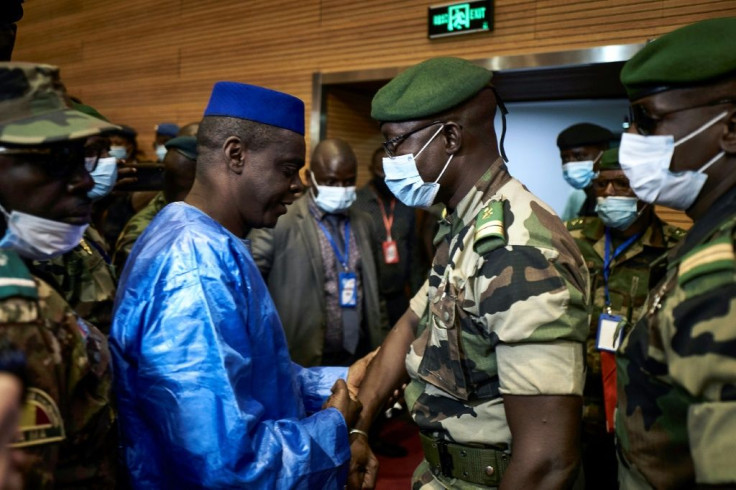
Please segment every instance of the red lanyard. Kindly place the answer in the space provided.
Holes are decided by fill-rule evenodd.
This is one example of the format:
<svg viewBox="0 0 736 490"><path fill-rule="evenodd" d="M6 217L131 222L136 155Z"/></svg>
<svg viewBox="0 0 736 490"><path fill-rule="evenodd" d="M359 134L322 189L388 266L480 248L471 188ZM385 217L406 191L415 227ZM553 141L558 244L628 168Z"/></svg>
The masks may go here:
<svg viewBox="0 0 736 490"><path fill-rule="evenodd" d="M377 201L378 201L384 224L386 231L386 241L392 241L391 232L392 226L394 219L394 210L396 201L395 197L391 199L390 211L390 215L387 215L384 205L380 197L376 194Z"/></svg>

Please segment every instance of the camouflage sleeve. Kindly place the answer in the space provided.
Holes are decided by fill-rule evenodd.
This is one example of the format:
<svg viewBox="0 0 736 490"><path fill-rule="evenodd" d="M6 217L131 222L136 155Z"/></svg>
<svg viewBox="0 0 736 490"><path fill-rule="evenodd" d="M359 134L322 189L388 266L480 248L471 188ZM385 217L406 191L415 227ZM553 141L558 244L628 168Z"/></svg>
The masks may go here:
<svg viewBox="0 0 736 490"><path fill-rule="evenodd" d="M409 308L416 315L421 318L427 308L428 300L429 281L427 278L417 292L410 301Z"/></svg>
<svg viewBox="0 0 736 490"><path fill-rule="evenodd" d="M135 243L135 242L142 232L142 229L133 222L128 222L119 236L115 245L115 250L112 259L118 277L120 277L128 257Z"/></svg>
<svg viewBox="0 0 736 490"><path fill-rule="evenodd" d="M274 229L259 228L261 229L254 229L249 233L248 238L251 243L250 248L251 254L264 279L268 278L273 263L274 249Z"/></svg>
<svg viewBox="0 0 736 490"><path fill-rule="evenodd" d="M588 316L586 306L586 294L572 281L568 279L563 266L559 264L560 255L557 250L525 246L507 246L485 254L472 286L483 324L488 333L498 344L496 348L501 393L528 395L582 394L584 361L582 343L585 339L588 328Z"/></svg>
<svg viewBox="0 0 736 490"><path fill-rule="evenodd" d="M732 484L736 482L736 466L732 463L736 450L736 338L735 320L736 316L736 255L728 236L719 243L710 243L708 247L681 262L677 285L669 301L660 310L660 333L669 374L676 385L686 390L697 403L689 404L687 416L687 429L697 482L701 484Z"/></svg>

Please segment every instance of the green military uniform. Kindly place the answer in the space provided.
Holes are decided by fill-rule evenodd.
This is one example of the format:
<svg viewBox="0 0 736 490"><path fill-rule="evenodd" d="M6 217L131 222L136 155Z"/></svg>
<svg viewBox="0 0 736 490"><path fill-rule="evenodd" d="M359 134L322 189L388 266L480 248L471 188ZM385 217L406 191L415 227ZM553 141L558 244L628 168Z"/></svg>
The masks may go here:
<svg viewBox="0 0 736 490"><path fill-rule="evenodd" d="M28 394L22 410L19 439L13 444L29 457L25 479L26 488L114 488L117 480L115 471L117 436L110 392L111 379L110 356L105 336L76 313L58 292L41 277L33 276L14 250L0 249L0 334L24 352L28 362ZM0 146L15 145L32 149L42 144L79 140L116 127L72 108L56 67L26 63L0 63ZM21 255L25 249L11 241L10 245Z"/></svg>
<svg viewBox="0 0 736 490"><path fill-rule="evenodd" d="M611 261L609 281L610 314L623 317L630 324L639 317L649 290L650 277L662 272L657 265L652 269L652 265L668 250L675 246L684 235L684 231L679 228L666 224L654 215L653 221L635 241ZM587 434L597 435L605 432L605 416L603 407L600 354L596 344L600 314L606 310L605 287L603 270L606 244L605 226L599 218L595 217L573 219L565 224L581 251L589 271L591 280L592 313L586 346L586 365L587 371L584 401L583 420ZM614 239L613 245L614 249L621 244Z"/></svg>
<svg viewBox="0 0 736 490"><path fill-rule="evenodd" d="M77 315L57 292L42 280L32 277L20 258L12 251L0 250L0 283L14 285L0 288L0 327L3 336L26 354L28 362L28 395L20 419L20 436L14 447L22 448L29 457L29 472L24 475L26 488L113 488L115 484L116 440L115 416L112 407L110 391L111 378L109 353L104 335Z"/></svg>
<svg viewBox="0 0 736 490"><path fill-rule="evenodd" d="M503 404L503 395L554 395L583 394L583 343L588 329L586 298L588 274L579 251L559 220L548 207L507 174L504 163L499 158L440 225L436 239L437 249L428 283L412 301L412 309L421 316L419 330L406 359L407 370L412 379L404 394L412 415L424 435L426 459L414 474L414 489L496 487L511 455L512 442ZM471 452L468 446L496 447L498 452L485 455L497 460L494 470L468 471L468 476L454 482L436 471L431 444L459 443L458 454ZM455 466L459 465L460 457L452 459Z"/></svg>
<svg viewBox="0 0 736 490"><path fill-rule="evenodd" d="M34 261L32 267L34 273L42 277L59 292L72 309L80 316L100 329L104 334L108 334L112 320L113 303L115 297L117 281L112 265L106 251L102 246L103 240L97 231L88 227L80 244L68 253L46 261Z"/></svg>
<svg viewBox="0 0 736 490"><path fill-rule="evenodd" d="M666 256L666 276L651 289L638 322L627 332L617 353L617 392L616 431L620 459L619 476L622 489L695 488L699 485L732 489L736 483L736 301L736 187L718 191L709 209L700 212L681 243ZM736 18L722 18L702 21L671 32L648 44L623 67L620 78L633 102L657 94L663 103L671 101L664 93L684 88L699 88L704 100L712 89L723 87L721 83L736 80L736 56L733 47ZM699 152L727 150L720 158L733 162L733 151L723 146L731 131L731 120L718 123L709 148L700 148ZM710 117L702 113L678 116L696 128ZM673 159L688 160L687 152L677 147ZM706 144L704 138L688 145ZM671 100L679 100L679 94L673 94ZM667 137L656 132L654 138ZM722 159L714 165L726 165ZM722 110L732 110L732 103Z"/></svg>
<svg viewBox="0 0 736 490"><path fill-rule="evenodd" d="M137 239L147 227L159 211L165 207L167 203L165 198L163 192L159 192L148 204L130 219L123 229L116 243L113 258L113 263L118 274L122 274L123 268L128 257Z"/></svg>

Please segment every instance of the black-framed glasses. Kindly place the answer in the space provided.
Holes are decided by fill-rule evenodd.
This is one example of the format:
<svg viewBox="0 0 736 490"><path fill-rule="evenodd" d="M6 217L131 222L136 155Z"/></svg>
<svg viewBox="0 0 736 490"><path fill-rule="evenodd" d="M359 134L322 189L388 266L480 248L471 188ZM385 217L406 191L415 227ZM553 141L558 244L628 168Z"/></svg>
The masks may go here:
<svg viewBox="0 0 736 490"><path fill-rule="evenodd" d="M23 158L24 161L42 166L48 175L54 178L62 179L70 177L79 171L80 167L84 166L88 171L95 170L99 157L98 153L93 162L87 163L86 157L86 151L83 145L67 145L69 144L38 148L6 147L0 147L0 154L9 155L16 155Z"/></svg>
<svg viewBox="0 0 736 490"><path fill-rule="evenodd" d="M599 176L592 180L592 185L594 190L599 192L603 192L607 189L609 185L612 185L614 190L618 193L625 193L631 190L630 183L628 178L622 176L609 179L602 178L599 173Z"/></svg>
<svg viewBox="0 0 736 490"><path fill-rule="evenodd" d="M650 114L644 105L640 104L633 104L629 106L629 110L628 123L636 125L637 132L642 135L651 135L654 131L659 123L667 116L677 113L697 108L735 103L736 99L732 98L720 99L706 103L685 107L654 115Z"/></svg>
<svg viewBox="0 0 736 490"><path fill-rule="evenodd" d="M392 158L396 156L395 152L399 145L408 138L412 135L418 132L438 124L444 124L446 123L438 120L430 123L426 125L416 128L408 132L395 137L383 142L382 144L387 155Z"/></svg>

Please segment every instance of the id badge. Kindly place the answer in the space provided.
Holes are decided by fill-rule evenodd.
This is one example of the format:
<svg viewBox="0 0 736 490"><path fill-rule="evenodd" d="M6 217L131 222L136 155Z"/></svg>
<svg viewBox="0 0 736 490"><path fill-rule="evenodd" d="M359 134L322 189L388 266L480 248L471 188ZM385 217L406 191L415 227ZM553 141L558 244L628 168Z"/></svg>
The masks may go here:
<svg viewBox="0 0 736 490"><path fill-rule="evenodd" d="M604 351L615 352L620 344L623 334L624 329L619 327L623 322L622 316L616 315L611 315L603 312L599 317L597 340L597 348Z"/></svg>
<svg viewBox="0 0 736 490"><path fill-rule="evenodd" d="M395 264L399 262L399 256L396 241L392 240L388 240L383 242L382 241L384 261L387 264Z"/></svg>
<svg viewBox="0 0 736 490"><path fill-rule="evenodd" d="M357 306L357 278L355 272L339 272L339 292L340 306L345 307L352 308Z"/></svg>

